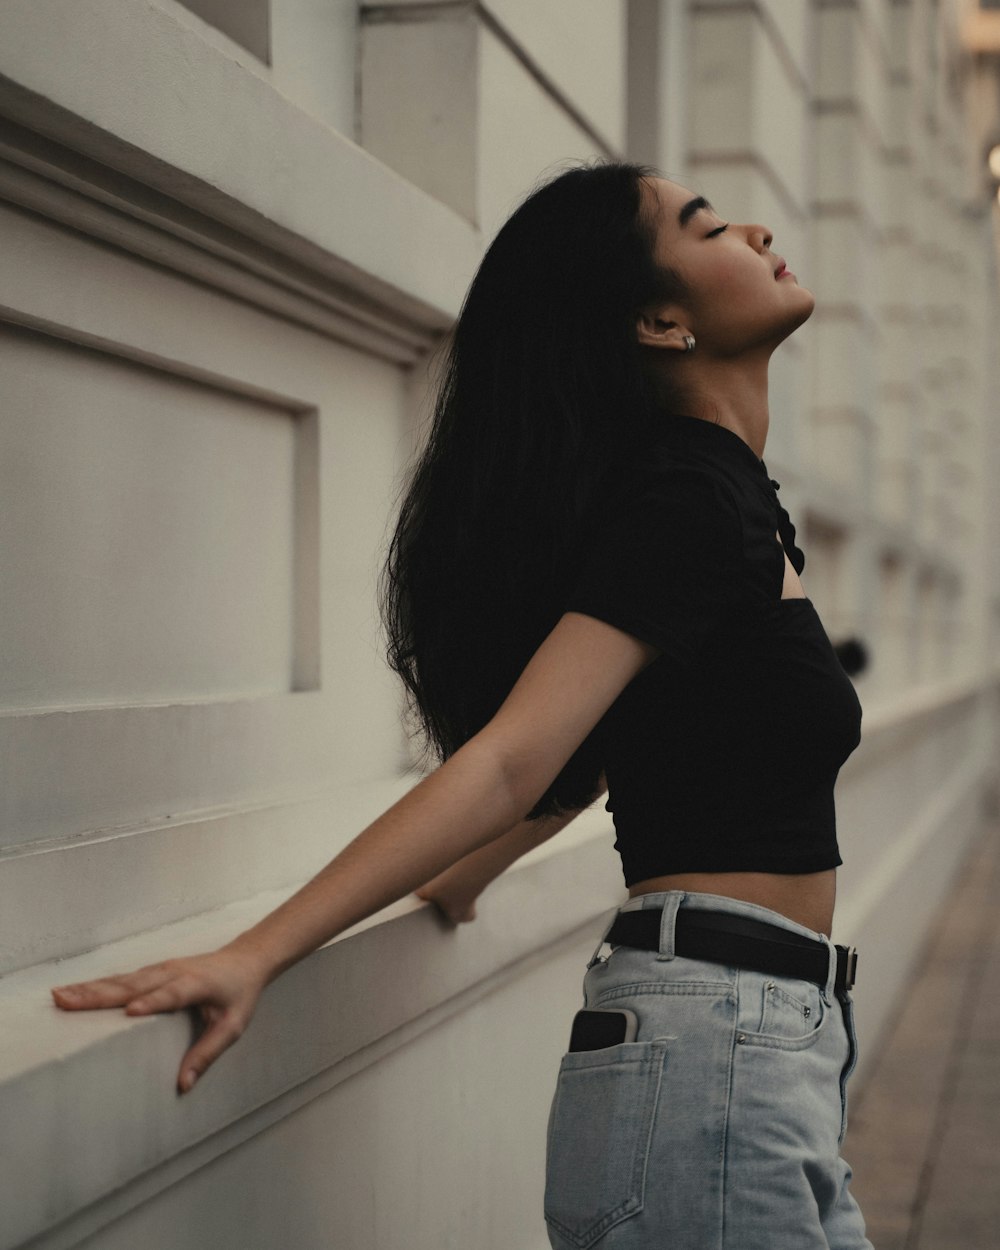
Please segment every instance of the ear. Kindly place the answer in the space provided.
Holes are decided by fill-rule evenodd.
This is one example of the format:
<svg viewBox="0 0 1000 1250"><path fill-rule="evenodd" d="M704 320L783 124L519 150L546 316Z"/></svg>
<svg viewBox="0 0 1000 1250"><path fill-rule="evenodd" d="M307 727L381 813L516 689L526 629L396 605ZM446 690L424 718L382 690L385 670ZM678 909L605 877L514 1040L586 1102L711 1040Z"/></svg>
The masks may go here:
<svg viewBox="0 0 1000 1250"><path fill-rule="evenodd" d="M685 338L690 332L686 326L668 317L669 309L645 310L637 317L636 328L639 345L654 348L686 352L687 348Z"/></svg>

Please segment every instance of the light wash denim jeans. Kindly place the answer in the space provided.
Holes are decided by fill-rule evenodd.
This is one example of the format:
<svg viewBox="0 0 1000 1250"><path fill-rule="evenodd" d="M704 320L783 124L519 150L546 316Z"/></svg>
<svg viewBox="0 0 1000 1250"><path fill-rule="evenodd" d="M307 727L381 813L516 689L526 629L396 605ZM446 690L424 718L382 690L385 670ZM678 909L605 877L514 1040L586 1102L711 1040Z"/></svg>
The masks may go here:
<svg viewBox="0 0 1000 1250"><path fill-rule="evenodd" d="M561 1250L872 1250L859 1209L848 1188L852 1170L839 1156L847 1121L847 1080L856 1063L857 1047L850 995L835 995L835 949L827 939L766 908L710 894L672 891L632 899L623 909L663 908L659 953L617 945L605 960L596 952L584 979L585 1007L632 1010L640 1021L637 1041L563 1056L549 1119L545 1215L551 1246ZM674 919L680 907L720 910L765 921L828 943L831 959L827 985L677 956L673 952Z"/></svg>

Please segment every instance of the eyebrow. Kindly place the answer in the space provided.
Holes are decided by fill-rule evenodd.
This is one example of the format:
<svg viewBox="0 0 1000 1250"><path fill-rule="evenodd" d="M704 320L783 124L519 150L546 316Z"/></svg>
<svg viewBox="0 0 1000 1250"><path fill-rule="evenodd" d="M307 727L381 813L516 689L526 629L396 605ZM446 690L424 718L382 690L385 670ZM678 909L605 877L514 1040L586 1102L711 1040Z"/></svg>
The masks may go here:
<svg viewBox="0 0 1000 1250"><path fill-rule="evenodd" d="M700 196L685 204L681 209L678 218L679 223L682 228L686 226L693 215L701 209L706 209L713 212L715 211L712 205L704 197Z"/></svg>

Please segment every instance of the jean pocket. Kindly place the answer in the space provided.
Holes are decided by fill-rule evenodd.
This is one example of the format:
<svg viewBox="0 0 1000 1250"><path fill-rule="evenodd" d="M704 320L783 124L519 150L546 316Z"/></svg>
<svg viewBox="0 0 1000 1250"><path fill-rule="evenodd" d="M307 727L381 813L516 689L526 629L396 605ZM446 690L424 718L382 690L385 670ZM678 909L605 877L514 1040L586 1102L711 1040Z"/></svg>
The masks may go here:
<svg viewBox="0 0 1000 1250"><path fill-rule="evenodd" d="M562 1059L548 1125L544 1214L550 1230L566 1244L586 1250L617 1224L643 1210L646 1172L651 1136L660 1093L667 1041L661 1040L626 1043L599 1050L567 1053Z"/></svg>
<svg viewBox="0 0 1000 1250"><path fill-rule="evenodd" d="M819 987L809 982L789 982L784 986L773 980L768 980L763 983L760 1023L757 1033L787 1040L800 1039L815 1031L823 1021L825 1007Z"/></svg>
<svg viewBox="0 0 1000 1250"><path fill-rule="evenodd" d="M803 1051L816 1045L825 1031L830 1015L830 1008L819 987L810 982L789 978L776 979L768 978L761 981L760 998L754 983L759 973L748 979L753 987L747 998L744 1019L755 1027L740 1027L736 1042L745 1046L792 1051ZM741 1002L747 991L740 987Z"/></svg>

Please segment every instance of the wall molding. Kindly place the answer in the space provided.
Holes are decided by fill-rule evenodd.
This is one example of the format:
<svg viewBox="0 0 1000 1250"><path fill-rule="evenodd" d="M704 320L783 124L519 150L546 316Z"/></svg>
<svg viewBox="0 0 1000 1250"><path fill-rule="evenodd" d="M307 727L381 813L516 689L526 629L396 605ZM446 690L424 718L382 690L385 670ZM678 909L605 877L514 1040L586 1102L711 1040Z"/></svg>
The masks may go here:
<svg viewBox="0 0 1000 1250"><path fill-rule="evenodd" d="M623 154L593 123L487 4L474 0L433 0L427 3L415 3L407 0L394 3L366 3L361 6L361 20L363 24L402 25L440 21L478 20L484 30L496 39L546 95L593 144L598 151L611 158L620 158Z"/></svg>
<svg viewBox="0 0 1000 1250"><path fill-rule="evenodd" d="M807 94L810 84L809 76L799 68L791 48L768 7L759 0L691 0L689 11L693 17L742 16L750 15L756 19L782 65L790 83L803 95Z"/></svg>
<svg viewBox="0 0 1000 1250"><path fill-rule="evenodd" d="M92 197L107 170L106 192L125 192L116 207L132 218L143 204L139 189L156 193L155 222L168 233L179 233L170 221L193 226L193 241L204 251L225 254L234 243L236 264L252 273L254 257L262 250L268 277L291 289L303 278L307 296L322 304L346 291L350 308L373 312L405 339L412 330L435 337L451 325L484 248L481 234L468 222L278 92L269 80L259 76L168 8L122 0L78 0L69 8L47 0L12 0L4 9L4 39L0 43L0 117L32 136L27 150L37 150L48 169L32 170L58 182L53 166L68 170L63 154L70 153L81 184L75 188ZM60 160L51 160L45 141L61 149ZM60 23L60 40L49 37L55 20ZM424 245L414 254L415 233Z"/></svg>
<svg viewBox="0 0 1000 1250"><path fill-rule="evenodd" d="M353 289L346 279L312 269L274 247L263 247L259 242L121 174L0 119L0 197L9 203L179 273L277 316L396 363L410 364L434 347L444 326L400 315L390 300L378 301L368 293Z"/></svg>
<svg viewBox="0 0 1000 1250"><path fill-rule="evenodd" d="M817 12L844 11L853 13L859 30L878 60L883 73L892 73L893 60L891 44L883 37L883 33L877 26L873 20L866 0L813 0L814 7Z"/></svg>

